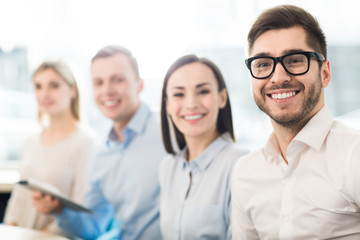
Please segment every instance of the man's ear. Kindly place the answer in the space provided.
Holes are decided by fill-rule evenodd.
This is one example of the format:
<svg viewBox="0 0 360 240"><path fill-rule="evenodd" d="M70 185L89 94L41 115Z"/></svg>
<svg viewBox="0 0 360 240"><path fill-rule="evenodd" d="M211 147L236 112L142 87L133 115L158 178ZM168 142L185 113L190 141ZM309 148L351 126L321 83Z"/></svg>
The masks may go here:
<svg viewBox="0 0 360 240"><path fill-rule="evenodd" d="M321 71L321 75L322 87L325 88L330 84L331 79L331 75L330 64L329 60L327 60L322 64Z"/></svg>
<svg viewBox="0 0 360 240"><path fill-rule="evenodd" d="M144 82L143 79L139 78L138 81L139 81L138 85L139 83L138 87L138 91L139 93L142 92L144 86Z"/></svg>

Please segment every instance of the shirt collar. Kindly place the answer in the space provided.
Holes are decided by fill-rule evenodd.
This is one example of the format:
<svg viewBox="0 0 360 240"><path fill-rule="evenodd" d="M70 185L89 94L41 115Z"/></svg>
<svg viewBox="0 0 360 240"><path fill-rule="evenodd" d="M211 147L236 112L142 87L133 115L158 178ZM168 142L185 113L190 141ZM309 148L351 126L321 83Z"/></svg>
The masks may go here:
<svg viewBox="0 0 360 240"><path fill-rule="evenodd" d="M304 127L296 136L293 140L294 141L298 141L304 143L312 148L313 148L318 151L321 147L322 146L324 141L330 130L330 129L334 122L334 119L327 106L324 106Z"/></svg>
<svg viewBox="0 0 360 240"><path fill-rule="evenodd" d="M127 136L142 133L145 129L146 125L146 121L151 113L149 107L144 103L142 101L138 109L127 125L124 130L125 138L127 140ZM107 140L107 145L118 142L116 133L115 132L114 127L112 127L108 135Z"/></svg>
<svg viewBox="0 0 360 240"><path fill-rule="evenodd" d="M301 142L311 147L318 151L322 146L325 139L329 132L332 125L333 125L334 119L327 106L325 105L318 113L313 116L310 120L303 128L295 137L291 142ZM265 159L268 159L269 155L275 157L280 156L280 148L274 132L270 136L265 145L264 150Z"/></svg>
<svg viewBox="0 0 360 240"><path fill-rule="evenodd" d="M221 135L212 142L201 154L201 155L194 159L190 161L190 163L187 162L186 157L187 148L185 148L181 151L180 156L183 162L183 167L190 166L191 169L197 168L201 171L205 170L211 163L218 154L228 143L232 141L231 137L229 133L224 133Z"/></svg>
<svg viewBox="0 0 360 240"><path fill-rule="evenodd" d="M264 150L263 152L265 159L267 159L271 156L273 157L277 157L282 154L280 152L280 147L277 140L276 136L274 132L272 132L272 133L265 144Z"/></svg>

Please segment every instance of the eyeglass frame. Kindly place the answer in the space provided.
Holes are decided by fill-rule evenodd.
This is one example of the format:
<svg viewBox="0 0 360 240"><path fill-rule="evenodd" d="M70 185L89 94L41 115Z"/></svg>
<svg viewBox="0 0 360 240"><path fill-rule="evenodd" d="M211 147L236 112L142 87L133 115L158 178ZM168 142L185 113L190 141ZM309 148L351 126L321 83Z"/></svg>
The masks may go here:
<svg viewBox="0 0 360 240"><path fill-rule="evenodd" d="M275 70L276 66L280 62L283 67L288 74L295 76L297 76L305 74L309 71L310 65L310 61L312 57L316 59L317 61L322 62L326 60L326 59L323 54L316 52L305 51L301 51L299 52L295 52L284 55L279 57L263 56L258 56L252 57L245 59L245 63L251 74L253 78L262 80L267 78L271 76ZM301 73L294 74L289 71L286 67L283 61L284 58L292 55L296 55L297 54L301 54L307 57L308 62L308 66L305 72ZM252 71L251 66L252 61L262 58L272 59L274 63L273 68L269 75L268 75L264 77L255 77Z"/></svg>

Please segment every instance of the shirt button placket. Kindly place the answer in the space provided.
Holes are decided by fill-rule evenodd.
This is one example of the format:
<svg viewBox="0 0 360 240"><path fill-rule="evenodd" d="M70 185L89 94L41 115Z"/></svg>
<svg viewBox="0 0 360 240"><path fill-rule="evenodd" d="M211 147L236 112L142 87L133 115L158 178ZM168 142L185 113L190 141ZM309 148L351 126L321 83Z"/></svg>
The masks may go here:
<svg viewBox="0 0 360 240"><path fill-rule="evenodd" d="M286 240L284 239L289 240L291 239L292 231L291 216L293 209L293 193L292 195L293 187L293 178L289 175L285 175L283 179L282 191L282 195L280 215L279 235L279 239Z"/></svg>

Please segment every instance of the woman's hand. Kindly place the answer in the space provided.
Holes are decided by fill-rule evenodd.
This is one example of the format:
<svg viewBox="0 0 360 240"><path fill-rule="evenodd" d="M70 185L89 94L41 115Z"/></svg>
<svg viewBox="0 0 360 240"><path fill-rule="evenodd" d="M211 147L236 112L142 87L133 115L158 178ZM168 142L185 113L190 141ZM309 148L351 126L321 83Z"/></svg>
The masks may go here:
<svg viewBox="0 0 360 240"><path fill-rule="evenodd" d="M32 199L33 205L37 210L38 212L46 214L54 214L62 212L63 208L63 207L60 201L48 195L42 193L38 191L33 191L32 195Z"/></svg>
<svg viewBox="0 0 360 240"><path fill-rule="evenodd" d="M8 223L4 223L7 225L13 226L17 226L17 223L15 222L10 222Z"/></svg>

